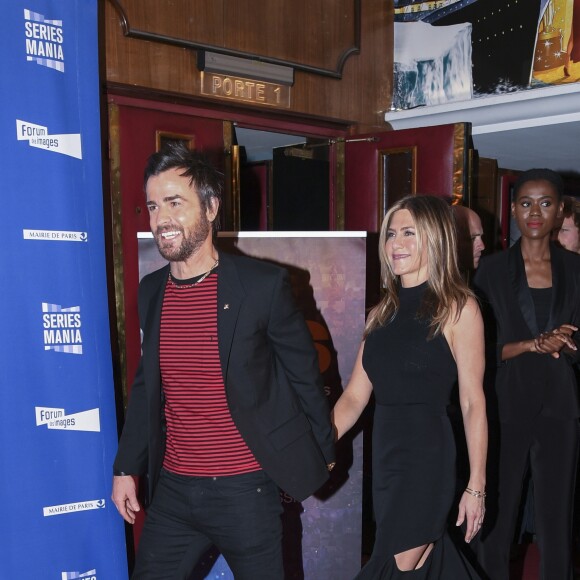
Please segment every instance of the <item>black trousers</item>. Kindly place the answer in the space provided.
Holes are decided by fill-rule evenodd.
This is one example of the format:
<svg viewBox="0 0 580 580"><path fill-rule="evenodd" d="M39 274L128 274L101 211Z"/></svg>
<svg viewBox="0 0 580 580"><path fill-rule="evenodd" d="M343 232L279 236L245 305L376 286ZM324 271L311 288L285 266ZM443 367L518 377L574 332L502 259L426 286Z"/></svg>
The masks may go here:
<svg viewBox="0 0 580 580"><path fill-rule="evenodd" d="M190 477L174 474L163 470L142 531L132 580L186 580L202 555L213 545L220 550L237 580L272 580L283 579L281 506L278 488L263 471L224 477Z"/></svg>
<svg viewBox="0 0 580 580"><path fill-rule="evenodd" d="M508 580L510 547L514 536L523 483L529 461L534 490L534 504L536 537L540 553L540 579L545 580L573 580L572 555L572 534L574 495L579 442L578 419L565 420L541 415L526 423L490 423L490 441L488 463L488 509L480 540L477 547L479 561L490 580Z"/></svg>

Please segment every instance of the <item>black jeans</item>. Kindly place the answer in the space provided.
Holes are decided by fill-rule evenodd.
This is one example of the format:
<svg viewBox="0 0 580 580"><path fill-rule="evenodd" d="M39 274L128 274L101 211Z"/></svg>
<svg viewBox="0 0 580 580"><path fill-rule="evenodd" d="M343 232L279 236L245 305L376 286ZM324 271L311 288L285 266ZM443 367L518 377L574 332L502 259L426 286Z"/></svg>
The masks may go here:
<svg viewBox="0 0 580 580"><path fill-rule="evenodd" d="M283 579L281 504L277 485L262 471L226 477L191 477L174 474L163 470L161 474L152 504L147 514L138 549L133 580L186 580L202 555L213 545L220 550L237 580L270 580Z"/></svg>

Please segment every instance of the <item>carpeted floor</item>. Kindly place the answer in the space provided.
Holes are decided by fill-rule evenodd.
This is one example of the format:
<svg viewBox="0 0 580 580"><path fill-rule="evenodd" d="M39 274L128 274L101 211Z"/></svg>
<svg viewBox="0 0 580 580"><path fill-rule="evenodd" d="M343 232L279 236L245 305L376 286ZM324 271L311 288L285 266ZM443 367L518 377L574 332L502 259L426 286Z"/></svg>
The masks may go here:
<svg viewBox="0 0 580 580"><path fill-rule="evenodd" d="M539 552L535 543L530 543L517 546L516 552L514 551L510 569L510 580L539 580Z"/></svg>
<svg viewBox="0 0 580 580"><path fill-rule="evenodd" d="M530 543L520 546L518 551L514 552L510 573L510 580L540 580L539 569L539 551L536 543ZM574 578L580 580L580 552L575 553L574 569L575 573Z"/></svg>

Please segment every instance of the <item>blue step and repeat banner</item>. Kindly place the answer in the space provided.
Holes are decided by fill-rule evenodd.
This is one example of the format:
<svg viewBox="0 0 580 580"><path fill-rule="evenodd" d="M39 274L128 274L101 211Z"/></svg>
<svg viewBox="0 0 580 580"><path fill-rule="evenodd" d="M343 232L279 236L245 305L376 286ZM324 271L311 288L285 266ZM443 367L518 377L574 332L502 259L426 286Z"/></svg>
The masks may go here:
<svg viewBox="0 0 580 580"><path fill-rule="evenodd" d="M0 25L3 47L1 89L0 125L4 243L0 253L0 296L2 305L0 387L3 414L0 424L0 498L3 512L0 522L0 579L17 578L116 580L128 577L123 523L111 501L111 467L117 443L117 437L106 284L99 106L97 0L13 0L3 3Z"/></svg>

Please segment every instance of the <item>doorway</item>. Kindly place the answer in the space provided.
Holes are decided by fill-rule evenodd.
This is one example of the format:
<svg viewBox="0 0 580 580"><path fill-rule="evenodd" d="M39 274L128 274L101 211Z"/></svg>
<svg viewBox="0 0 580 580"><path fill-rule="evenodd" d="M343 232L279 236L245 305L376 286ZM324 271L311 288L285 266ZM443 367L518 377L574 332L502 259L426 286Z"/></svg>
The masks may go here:
<svg viewBox="0 0 580 580"><path fill-rule="evenodd" d="M239 169L240 231L325 231L330 229L331 186L330 181L330 145L328 139L308 137L304 135L282 133L239 127L235 127L235 142L239 148Z"/></svg>
<svg viewBox="0 0 580 580"><path fill-rule="evenodd" d="M140 354L139 323L137 313L137 289L139 281L137 238L139 233L150 231L143 187L143 172L148 157L157 150L164 139L185 140L202 153L226 175L222 215L224 229L253 231L258 230L297 231L338 229L335 221L336 207L332 164L333 146L329 140L346 135L346 126L333 123L309 124L302 120L261 116L256 111L252 113L197 106L187 103L140 98L112 92L108 94L110 170L108 212L111 224L110 263L113 269L114 301L113 308L116 313L117 341L123 404L127 402L130 383L135 373ZM237 148L237 157L232 151Z"/></svg>

